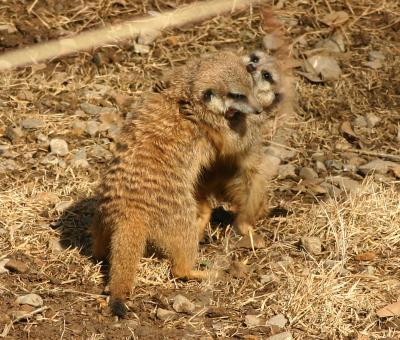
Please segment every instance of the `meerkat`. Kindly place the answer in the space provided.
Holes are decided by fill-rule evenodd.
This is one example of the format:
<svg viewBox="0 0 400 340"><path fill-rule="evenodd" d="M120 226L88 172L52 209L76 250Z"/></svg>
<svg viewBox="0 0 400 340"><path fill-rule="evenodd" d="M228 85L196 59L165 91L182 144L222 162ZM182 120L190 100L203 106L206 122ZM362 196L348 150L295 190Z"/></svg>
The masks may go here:
<svg viewBox="0 0 400 340"><path fill-rule="evenodd" d="M257 99L263 107L263 112L256 124L252 124L247 132L257 136L260 138L252 138L253 144L242 153L237 153L235 157L219 158L204 172L199 184L197 194L199 205L198 221L200 237L202 236L211 216L212 208L208 198L213 196L220 200L231 203L236 214L233 224L240 234L245 235L253 231L256 221L264 212L265 195L267 191L268 182L274 174L276 166L265 152L263 145L262 128L274 109L285 96L285 92L280 81L282 81L280 71L275 59L260 51L255 51L242 58L248 71L253 76L253 92Z"/></svg>
<svg viewBox="0 0 400 340"><path fill-rule="evenodd" d="M145 96L132 120L124 126L116 156L100 187L100 197L98 211L92 225L93 251L94 257L101 260L110 258L110 306L113 314L123 317L128 312L124 303L132 288L140 258L143 254L146 242L150 242L163 250L171 262L171 272L176 278L201 279L209 277L211 272L194 270L198 247L197 203L195 189L202 169L206 168L218 157L230 157L246 148L246 144L239 138L249 121L257 119L262 108L256 99L252 90L252 79L240 58L233 53L221 52L212 56L193 61L176 73L176 78L171 80L171 86L159 93L152 93ZM184 108L190 101L190 112ZM253 137L248 135L249 146Z"/></svg>
<svg viewBox="0 0 400 340"><path fill-rule="evenodd" d="M211 217L212 207L209 198L213 196L221 201L227 201L232 204L236 215L233 225L240 234L245 235L252 231L256 221L264 211L265 194L268 182L275 172L276 164L272 164L270 157L265 154L263 147L262 127L276 105L282 98L281 78L278 67L274 59L259 51L256 51L242 58L248 72L253 76L253 92L263 109L263 113L255 120L249 121L244 130L241 124L237 124L242 130L240 137L243 144L243 151L227 157L219 156L201 175L196 193L198 204L198 219L199 239L203 237L204 231ZM182 69L178 68L164 75L164 78L155 85L154 90L159 93L171 87L171 82ZM190 103L187 103L186 110L190 111Z"/></svg>

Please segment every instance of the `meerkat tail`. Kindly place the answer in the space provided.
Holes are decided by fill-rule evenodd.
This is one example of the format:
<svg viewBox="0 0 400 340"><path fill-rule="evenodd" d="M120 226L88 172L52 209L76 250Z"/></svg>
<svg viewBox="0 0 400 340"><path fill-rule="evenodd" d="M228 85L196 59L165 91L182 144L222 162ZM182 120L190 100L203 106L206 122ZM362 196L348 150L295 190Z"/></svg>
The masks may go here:
<svg viewBox="0 0 400 340"><path fill-rule="evenodd" d="M114 230L111 240L111 245L112 251L110 261L110 307L113 314L123 318L127 312L127 308L125 302L132 288L140 259L143 254L146 242L148 228L140 219L134 220L131 218L125 218L118 221L117 226Z"/></svg>
<svg viewBox="0 0 400 340"><path fill-rule="evenodd" d="M101 216L97 215L93 218L92 225L90 229L92 240L92 253L93 257L97 260L106 260L108 257L110 249L111 235L111 230L107 226L103 225L100 217Z"/></svg>

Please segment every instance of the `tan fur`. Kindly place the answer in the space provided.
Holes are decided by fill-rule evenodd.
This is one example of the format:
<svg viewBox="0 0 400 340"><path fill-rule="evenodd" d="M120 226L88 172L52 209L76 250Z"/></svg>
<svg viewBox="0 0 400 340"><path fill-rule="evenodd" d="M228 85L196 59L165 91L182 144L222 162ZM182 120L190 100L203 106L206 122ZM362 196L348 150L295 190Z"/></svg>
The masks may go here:
<svg viewBox="0 0 400 340"><path fill-rule="evenodd" d="M251 77L246 71L240 58L230 53L220 53L213 56L189 63L186 67L185 72L177 73L169 88L159 94L149 94L143 100L133 118L124 128L117 151L117 156L104 178L101 188L98 214L92 227L93 245L93 254L96 258L103 259L110 253L110 302L113 313L122 316L126 313L124 302L130 291L136 275L137 267L147 241L161 248L171 261L173 275L177 277L200 279L207 277L211 273L194 270L198 245L197 203L195 195L196 185L202 169L209 167L217 157L233 157L234 154L244 152L253 142L254 136L248 134L248 142L244 144L238 129L232 128L230 117L232 112L227 95L233 91L241 93L257 103L251 90L252 82ZM249 113L239 123L244 124L258 117L255 113ZM207 89L213 89L213 100L205 101L203 95ZM185 110L185 105L190 101L191 111ZM252 107L253 112L258 111L260 107Z"/></svg>

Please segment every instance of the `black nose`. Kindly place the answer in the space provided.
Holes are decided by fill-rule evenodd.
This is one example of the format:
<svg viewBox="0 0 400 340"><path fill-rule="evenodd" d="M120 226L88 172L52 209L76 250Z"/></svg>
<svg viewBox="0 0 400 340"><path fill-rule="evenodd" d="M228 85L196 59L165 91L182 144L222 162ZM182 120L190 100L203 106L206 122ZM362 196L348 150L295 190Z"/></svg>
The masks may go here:
<svg viewBox="0 0 400 340"><path fill-rule="evenodd" d="M256 71L256 66L255 68L254 64L251 63L246 65L246 70L250 73L252 73Z"/></svg>

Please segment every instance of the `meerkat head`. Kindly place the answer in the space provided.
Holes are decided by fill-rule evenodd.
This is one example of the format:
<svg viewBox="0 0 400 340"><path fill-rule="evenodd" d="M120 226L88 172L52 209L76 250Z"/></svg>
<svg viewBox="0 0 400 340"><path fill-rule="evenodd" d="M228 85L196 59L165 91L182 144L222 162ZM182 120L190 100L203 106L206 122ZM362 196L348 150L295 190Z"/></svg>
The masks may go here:
<svg viewBox="0 0 400 340"><path fill-rule="evenodd" d="M214 113L223 115L228 119L233 117L238 114L258 114L262 112L262 107L256 98L253 90L252 79L240 57L230 52L221 52L214 55L201 59L197 66L196 73L193 79L191 90L194 100L200 102L210 111Z"/></svg>
<svg viewBox="0 0 400 340"><path fill-rule="evenodd" d="M266 109L279 102L282 96L281 85L281 77L277 62L275 58L261 51L255 51L242 58L245 64L248 72L251 73L254 81L254 92L256 97L263 107L265 109Z"/></svg>

